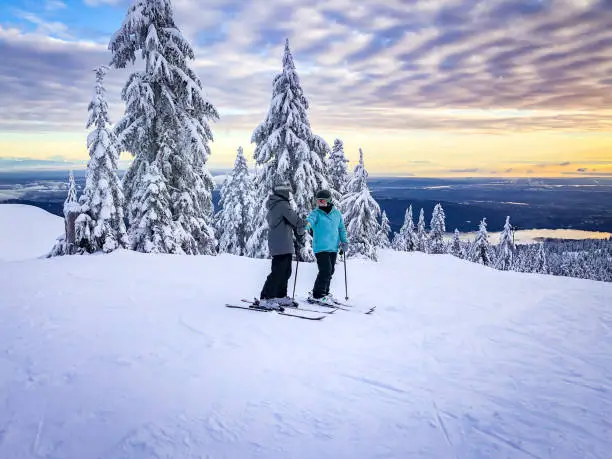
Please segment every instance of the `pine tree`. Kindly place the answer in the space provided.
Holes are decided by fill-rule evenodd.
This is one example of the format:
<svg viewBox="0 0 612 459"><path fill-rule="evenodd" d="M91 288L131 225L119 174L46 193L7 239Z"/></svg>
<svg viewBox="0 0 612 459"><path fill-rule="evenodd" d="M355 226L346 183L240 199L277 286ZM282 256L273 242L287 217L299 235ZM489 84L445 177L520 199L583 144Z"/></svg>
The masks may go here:
<svg viewBox="0 0 612 459"><path fill-rule="evenodd" d="M479 231L475 240L472 247L471 253L471 257L472 261L488 266L492 264L491 247L488 239L488 235L486 222L486 218L483 218L479 226Z"/></svg>
<svg viewBox="0 0 612 459"><path fill-rule="evenodd" d="M133 197L133 204L130 210L136 214L131 215L130 221L139 222L138 226L132 227L130 240L132 249L148 253L181 253L180 240L177 236L178 229L173 221L170 209L170 196L163 176L155 163L149 165L141 162L141 166L146 170L138 172L142 177L142 186L137 189Z"/></svg>
<svg viewBox="0 0 612 459"><path fill-rule="evenodd" d="M549 274L549 269L548 267L546 254L544 248L544 244L540 242L535 260L534 268L533 272L544 274ZM578 277L587 277L585 276L575 276Z"/></svg>
<svg viewBox="0 0 612 459"><path fill-rule="evenodd" d="M76 187L73 171L71 169L69 172L68 187L68 191L66 199L64 202L63 211L66 218L68 213L77 209L78 205Z"/></svg>
<svg viewBox="0 0 612 459"><path fill-rule="evenodd" d="M330 187L326 175L325 157L329 152L329 147L323 139L312 132L307 113L309 105L304 95L289 46L286 39L283 61L283 71L274 78L271 104L265 120L254 130L251 141L255 143L254 159L261 168L257 190L257 195L265 198L256 217L255 231L249 243L249 255L255 257L267 257L267 227L265 202L275 183L288 180L293 190L293 200L292 204L299 215L305 216L310 212L315 194L320 189Z"/></svg>
<svg viewBox="0 0 612 459"><path fill-rule="evenodd" d="M428 253L429 250L427 236L425 228L425 222L424 211L421 207L417 229L416 242L416 250L423 252Z"/></svg>
<svg viewBox="0 0 612 459"><path fill-rule="evenodd" d="M144 251L197 254L213 254L217 248L212 223L213 212L212 193L215 184L205 165L211 152L208 143L213 138L208 122L219 118L216 109L205 97L201 81L189 65L195 59L193 50L176 25L171 0L133 0L121 27L112 37L108 46L112 53L111 66L121 69L135 62L138 54L144 61L144 70L135 72L129 78L121 94L126 106L124 117L117 123L116 132L122 147L134 155L134 159L123 181L125 197L129 203L130 233L133 237L132 246L135 250ZM152 218L151 209L140 207L150 203L159 218ZM145 224L154 225L146 229Z"/></svg>
<svg viewBox="0 0 612 459"><path fill-rule="evenodd" d="M459 230L455 229L452 243L450 249L450 253L455 256L459 258L464 258L465 256L461 243L460 239L460 235Z"/></svg>
<svg viewBox="0 0 612 459"><path fill-rule="evenodd" d="M85 187L80 199L81 213L76 222L76 244L80 251L90 253L99 251L110 252L119 248L128 248L129 244L124 221L124 198L117 172L119 156L119 151L116 138L110 126L106 96L103 80L108 68L104 66L95 69L96 77L95 94L89 106L89 118L87 124L87 128L94 126L94 130L89 135L87 141L90 159L87 168L87 174Z"/></svg>
<svg viewBox="0 0 612 459"><path fill-rule="evenodd" d="M377 243L378 247L386 249L390 248L391 244L389 238L389 234L391 230L390 224L385 210L382 213L380 228L377 237Z"/></svg>
<svg viewBox="0 0 612 459"><path fill-rule="evenodd" d="M430 235L429 239L430 247L430 253L439 254L445 253L445 247L443 238L446 231L445 224L445 215L442 206L438 203L434 208L430 224Z"/></svg>
<svg viewBox="0 0 612 459"><path fill-rule="evenodd" d="M71 214L76 215L79 211L80 207L77 200L76 184L75 183L73 171L71 169L69 172L67 197L64 202L63 208L65 229L64 233L57 237L56 242L46 257L51 257L67 255L71 249L69 249L67 239L69 229Z"/></svg>
<svg viewBox="0 0 612 459"><path fill-rule="evenodd" d="M233 171L224 184L220 192L221 196L219 204L221 208L216 217L216 224L219 243L219 251L239 255L246 255L247 251L246 244L252 232L253 218L256 206L253 184L252 179L249 174L248 166L241 147L239 147Z"/></svg>
<svg viewBox="0 0 612 459"><path fill-rule="evenodd" d="M261 222L267 222L266 218L267 210L266 206L267 200L267 195L262 196L259 194L262 189L262 182L264 179L264 168L256 165L253 177L252 184L255 195L259 200L260 205L253 211L252 232L246 243L246 255L253 258L267 258L269 255L267 238L268 230L268 225Z"/></svg>
<svg viewBox="0 0 612 459"><path fill-rule="evenodd" d="M497 268L503 270L508 270L512 268L515 248L513 242L512 227L510 223L510 218L508 215L502 232L500 236L499 248L498 249Z"/></svg>
<svg viewBox="0 0 612 459"><path fill-rule="evenodd" d="M364 166L363 153L360 148L360 163L355 167L353 176L347 185L347 193L344 197L342 203L342 209L344 210L345 222L350 243L349 256L361 255L373 260L377 260L376 246L380 226L377 219L380 214L380 207L372 197L369 190L367 182L368 173Z"/></svg>
<svg viewBox="0 0 612 459"><path fill-rule="evenodd" d="M335 139L331 154L327 160L327 168L329 177L329 181L337 202L340 202L345 192L346 184L348 183L349 177L347 166L348 161L345 157L343 146L343 142L339 139Z"/></svg>
<svg viewBox="0 0 612 459"><path fill-rule="evenodd" d="M402 251L412 251L416 250L417 244L417 238L414 229L415 228L413 218L412 207L411 204L406 211L403 225L400 230L400 232L395 234L392 245L395 250Z"/></svg>

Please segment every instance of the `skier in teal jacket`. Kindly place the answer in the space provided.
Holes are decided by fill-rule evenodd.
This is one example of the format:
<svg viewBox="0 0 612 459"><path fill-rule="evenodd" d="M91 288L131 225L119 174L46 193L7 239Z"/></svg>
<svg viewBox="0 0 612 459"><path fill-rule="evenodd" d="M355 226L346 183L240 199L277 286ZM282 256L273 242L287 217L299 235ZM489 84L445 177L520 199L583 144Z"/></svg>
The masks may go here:
<svg viewBox="0 0 612 459"><path fill-rule="evenodd" d="M307 219L307 227L313 236L313 250L315 254L319 271L311 294L314 299L328 303L333 303L333 298L329 292L331 280L335 270L335 266L339 248L346 254L348 247L347 234L342 214L333 204L331 192L327 190L320 190L316 196L317 208L311 212Z"/></svg>

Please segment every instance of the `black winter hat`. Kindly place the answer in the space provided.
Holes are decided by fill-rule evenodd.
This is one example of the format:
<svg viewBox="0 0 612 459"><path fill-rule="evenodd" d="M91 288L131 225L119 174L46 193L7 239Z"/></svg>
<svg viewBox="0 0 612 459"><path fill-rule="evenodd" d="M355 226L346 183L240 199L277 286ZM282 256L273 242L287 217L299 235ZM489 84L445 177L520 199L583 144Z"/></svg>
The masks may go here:
<svg viewBox="0 0 612 459"><path fill-rule="evenodd" d="M290 182L284 180L280 180L274 185L273 190L275 192L287 192L291 193L292 192L292 188Z"/></svg>
<svg viewBox="0 0 612 459"><path fill-rule="evenodd" d="M330 191L325 189L321 190L319 190L316 195L316 199L325 199L329 201L333 200L332 199L332 195Z"/></svg>

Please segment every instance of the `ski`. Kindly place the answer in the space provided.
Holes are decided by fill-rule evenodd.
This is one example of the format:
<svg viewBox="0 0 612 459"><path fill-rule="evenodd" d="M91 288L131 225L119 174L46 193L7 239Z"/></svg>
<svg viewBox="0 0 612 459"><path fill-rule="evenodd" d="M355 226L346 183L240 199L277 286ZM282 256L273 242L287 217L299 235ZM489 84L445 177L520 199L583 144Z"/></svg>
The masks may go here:
<svg viewBox="0 0 612 459"><path fill-rule="evenodd" d="M265 308L254 306L243 306L228 304L224 305L229 308L242 309L260 312L274 312L280 315L297 318L309 320L321 320L325 318L325 315L321 316L309 316L289 313L285 311L282 311L273 309Z"/></svg>
<svg viewBox="0 0 612 459"><path fill-rule="evenodd" d="M311 304L316 305L327 308L332 308L337 310L338 309L346 311L351 311L351 309L340 305L334 304L335 305L328 304L318 301L314 299L307 299L306 301Z"/></svg>
<svg viewBox="0 0 612 459"><path fill-rule="evenodd" d="M337 306L341 306L351 308L356 308L353 310L359 310L353 305L349 304L340 302L336 300L333 300L333 303ZM369 308L368 311L364 312L364 314L371 314L376 308L376 306L373 306Z"/></svg>
<svg viewBox="0 0 612 459"><path fill-rule="evenodd" d="M301 311L317 313L328 314L333 314L338 308L333 307L327 310L319 310L304 308L297 302L294 302L294 305L290 306L282 306L286 309ZM258 308L258 303L253 300L241 299L241 301L245 303L250 304L255 308Z"/></svg>
<svg viewBox="0 0 612 459"><path fill-rule="evenodd" d="M352 305L347 304L336 301L335 300L333 305L318 301L313 298L308 298L307 300L310 304L314 304L325 307L332 308L340 309L346 311L361 312L368 315L373 313L377 306L370 307L367 311L361 311L356 308Z"/></svg>

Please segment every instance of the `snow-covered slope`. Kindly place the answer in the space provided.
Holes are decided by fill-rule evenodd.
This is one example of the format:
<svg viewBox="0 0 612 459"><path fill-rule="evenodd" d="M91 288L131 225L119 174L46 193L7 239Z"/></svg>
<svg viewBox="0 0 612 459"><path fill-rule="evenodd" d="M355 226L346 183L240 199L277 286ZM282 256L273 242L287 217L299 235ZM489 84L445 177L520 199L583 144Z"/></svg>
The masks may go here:
<svg viewBox="0 0 612 459"><path fill-rule="evenodd" d="M64 220L59 217L39 208L27 205L9 204L1 204L0 209L0 261L11 261L35 258L46 255L52 247L56 239L64 230Z"/></svg>
<svg viewBox="0 0 612 459"><path fill-rule="evenodd" d="M356 304L379 306L372 316L340 310L317 323L265 313L228 309L223 304L257 294L267 273L269 262L225 255L217 257L154 256L121 251L107 256L75 256L0 264L0 458L108 459L279 458L496 458L607 458L612 447L612 285L584 280L496 271L447 256L382 252L380 263L348 260L349 293ZM297 291L304 294L311 286L316 272L313 265L300 264ZM340 264L332 289L343 297L343 272Z"/></svg>

